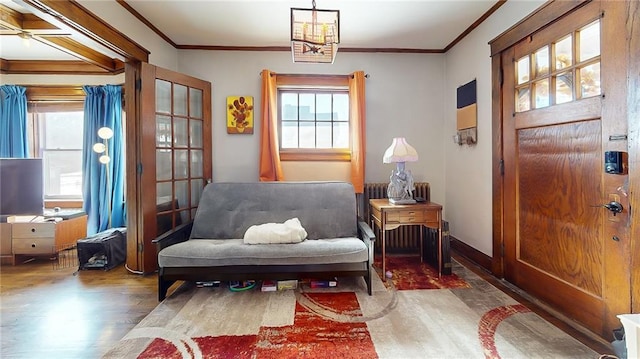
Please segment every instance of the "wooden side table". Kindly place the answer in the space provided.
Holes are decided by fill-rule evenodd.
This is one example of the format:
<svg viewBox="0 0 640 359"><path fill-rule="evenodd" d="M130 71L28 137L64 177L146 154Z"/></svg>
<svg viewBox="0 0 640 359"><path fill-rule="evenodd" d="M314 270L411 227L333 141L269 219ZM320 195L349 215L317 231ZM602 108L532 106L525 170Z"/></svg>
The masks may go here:
<svg viewBox="0 0 640 359"><path fill-rule="evenodd" d="M438 229L438 274L442 277L442 205L432 202L423 202L414 204L402 205L396 205L389 203L388 199L370 199L371 227L374 229L376 225L381 230L382 238L382 262L383 280L386 280L386 231L394 229L404 225L421 225L430 228ZM420 245L421 251L420 255L422 261L423 245L423 231L420 231Z"/></svg>

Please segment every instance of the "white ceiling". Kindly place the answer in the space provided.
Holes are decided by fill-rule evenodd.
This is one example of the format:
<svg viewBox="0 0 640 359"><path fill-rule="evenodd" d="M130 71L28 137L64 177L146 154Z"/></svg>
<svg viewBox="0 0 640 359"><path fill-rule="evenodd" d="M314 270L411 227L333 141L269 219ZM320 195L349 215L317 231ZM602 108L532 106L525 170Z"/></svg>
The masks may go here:
<svg viewBox="0 0 640 359"><path fill-rule="evenodd" d="M340 10L340 47L433 49L443 49L495 4L496 0L368 0L316 0L316 9ZM182 45L239 46L290 46L290 11L291 7L312 8L312 0L288 0L190 1L168 0L159 1L139 0L127 0L128 4L148 20L175 43Z"/></svg>
<svg viewBox="0 0 640 359"><path fill-rule="evenodd" d="M340 10L341 40L339 47L428 50L442 50L494 5L496 0L316 0L316 9ZM312 8L311 0L244 0L230 1L208 0L125 0L129 5L178 45L213 46L290 46L290 11L291 7ZM28 48L16 34L8 35L6 31L0 31L0 58L11 60L69 60L74 58L52 47L32 40ZM0 0L0 3L21 12L29 12L18 5L19 1ZM112 0L87 0L92 1L116 1Z"/></svg>

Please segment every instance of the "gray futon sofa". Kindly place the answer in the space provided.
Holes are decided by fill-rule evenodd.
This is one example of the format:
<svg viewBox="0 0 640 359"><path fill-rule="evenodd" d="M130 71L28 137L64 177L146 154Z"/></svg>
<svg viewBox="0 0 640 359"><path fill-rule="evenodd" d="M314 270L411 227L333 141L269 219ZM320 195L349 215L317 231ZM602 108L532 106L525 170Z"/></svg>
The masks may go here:
<svg viewBox="0 0 640 359"><path fill-rule="evenodd" d="M351 184L342 182L258 182L254 183L210 183L204 189L194 220L179 226L154 240L158 247L159 281L159 301L164 299L170 286L177 280L196 281L231 280L270 280L358 276L364 277L368 292L371 296L371 267L373 263L373 248L374 234L365 222L357 218L355 190ZM249 226L269 223L282 223L296 217L308 235L302 242L282 244L244 244L243 237Z"/></svg>

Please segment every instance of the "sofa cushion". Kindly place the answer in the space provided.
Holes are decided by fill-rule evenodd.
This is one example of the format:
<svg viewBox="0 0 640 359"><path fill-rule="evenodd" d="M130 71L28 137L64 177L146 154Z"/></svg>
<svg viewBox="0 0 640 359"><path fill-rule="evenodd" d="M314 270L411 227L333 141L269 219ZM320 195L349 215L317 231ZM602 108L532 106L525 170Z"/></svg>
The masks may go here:
<svg viewBox="0 0 640 359"><path fill-rule="evenodd" d="M368 260L368 249L362 240L354 237L309 240L293 244L258 244L252 245L244 244L242 239L191 239L162 249L158 256L159 267L200 267L234 265L288 265L311 264L347 263L364 262Z"/></svg>
<svg viewBox="0 0 640 359"><path fill-rule="evenodd" d="M297 217L308 234L307 239L350 237L357 237L357 221L355 191L352 185L344 182L255 182L253 183L210 183L205 187L196 213L190 238L207 239L242 238L249 227L253 225L268 223L281 223L291 218Z"/></svg>

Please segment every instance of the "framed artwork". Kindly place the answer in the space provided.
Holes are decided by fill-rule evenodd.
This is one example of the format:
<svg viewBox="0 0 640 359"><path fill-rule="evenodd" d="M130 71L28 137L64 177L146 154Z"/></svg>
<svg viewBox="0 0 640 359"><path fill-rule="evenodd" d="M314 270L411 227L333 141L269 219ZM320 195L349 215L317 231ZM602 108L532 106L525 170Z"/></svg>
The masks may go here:
<svg viewBox="0 0 640 359"><path fill-rule="evenodd" d="M254 123L253 112L254 114L253 100L253 96L229 96L227 99L227 133L232 134L252 134L253 132Z"/></svg>

